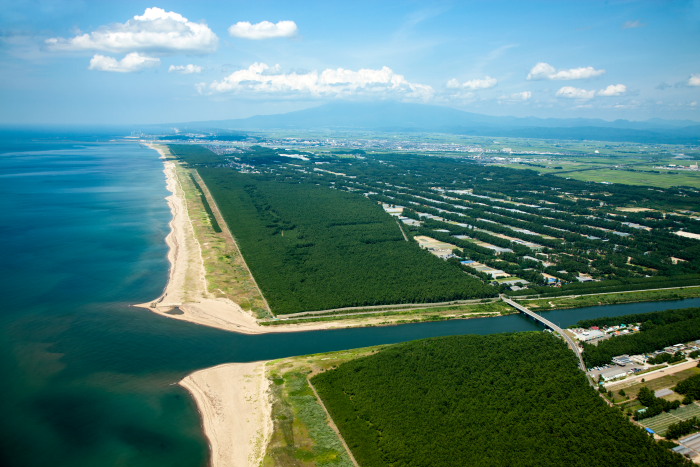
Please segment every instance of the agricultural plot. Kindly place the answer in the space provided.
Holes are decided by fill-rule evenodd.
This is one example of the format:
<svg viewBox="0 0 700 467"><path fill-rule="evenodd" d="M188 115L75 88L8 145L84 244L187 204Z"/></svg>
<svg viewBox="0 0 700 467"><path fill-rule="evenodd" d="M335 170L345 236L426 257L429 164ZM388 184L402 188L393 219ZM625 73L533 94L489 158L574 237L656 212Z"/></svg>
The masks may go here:
<svg viewBox="0 0 700 467"><path fill-rule="evenodd" d="M669 425L690 419L694 417L700 417L700 406L696 402L679 408L641 421L643 425L653 430L660 435L664 436L669 426Z"/></svg>

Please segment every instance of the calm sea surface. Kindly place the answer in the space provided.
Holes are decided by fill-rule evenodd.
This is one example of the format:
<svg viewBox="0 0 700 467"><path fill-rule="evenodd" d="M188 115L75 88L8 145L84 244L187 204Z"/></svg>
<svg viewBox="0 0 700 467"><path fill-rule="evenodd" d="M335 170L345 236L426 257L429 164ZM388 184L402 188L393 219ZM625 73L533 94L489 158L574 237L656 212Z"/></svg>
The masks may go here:
<svg viewBox="0 0 700 467"><path fill-rule="evenodd" d="M453 334L507 332L539 329L534 323L520 316L305 333L244 336L167 319L129 305L157 298L166 283L168 268L164 239L170 218L162 164L155 151L110 135L69 137L26 132L20 134L0 131L0 370L3 392L0 402L0 466L205 466L209 458L195 405L176 382L191 371L226 362L261 360ZM663 302L549 312L546 316L564 327L583 318L700 305L700 299L678 302Z"/></svg>

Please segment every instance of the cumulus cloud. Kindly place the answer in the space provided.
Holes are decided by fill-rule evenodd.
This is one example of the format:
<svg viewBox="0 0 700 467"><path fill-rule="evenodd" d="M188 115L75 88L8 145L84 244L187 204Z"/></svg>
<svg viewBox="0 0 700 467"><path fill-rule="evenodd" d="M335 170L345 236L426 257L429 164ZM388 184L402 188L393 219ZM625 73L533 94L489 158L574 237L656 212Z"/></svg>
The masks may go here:
<svg viewBox="0 0 700 467"><path fill-rule="evenodd" d="M192 64L188 64L186 65L172 65L169 67L168 72L175 72L183 74L192 74L201 73L204 69L200 66Z"/></svg>
<svg viewBox="0 0 700 467"><path fill-rule="evenodd" d="M475 79L467 81L461 83L456 79L450 79L447 83L447 87L451 89L466 89L470 90L487 89L496 86L498 82L497 79L488 76L482 79Z"/></svg>
<svg viewBox="0 0 700 467"><path fill-rule="evenodd" d="M545 79L554 80L569 80L586 79L599 76L605 73L605 70L592 67L583 67L560 70L545 62L540 62L533 67L527 77L528 80L541 80Z"/></svg>
<svg viewBox="0 0 700 467"><path fill-rule="evenodd" d="M617 84L615 85L610 85L605 88L598 91L597 94L599 96L609 97L623 95L627 90L626 85L622 84Z"/></svg>
<svg viewBox="0 0 700 467"><path fill-rule="evenodd" d="M687 84L690 86L700 86L700 74L693 74L689 79Z"/></svg>
<svg viewBox="0 0 700 467"><path fill-rule="evenodd" d="M274 23L267 21L263 21L255 24L248 22L238 22L229 27L228 31L231 36L247 39L255 40L288 37L296 35L298 28L294 21L281 21Z"/></svg>
<svg viewBox="0 0 700 467"><path fill-rule="evenodd" d="M301 95L320 97L345 97L362 95L402 97L412 99L428 100L435 93L431 86L410 82L402 75L395 73L391 68L350 70L341 68L303 73L283 73L278 65L273 67L263 63L255 63L245 69L235 71L221 80L208 83L200 83L198 87L199 91L206 94L227 93L251 93Z"/></svg>
<svg viewBox="0 0 700 467"><path fill-rule="evenodd" d="M92 50L116 53L141 52L158 53L172 53L176 52L195 53L205 53L212 52L216 49L218 42L218 37L205 23L193 23L183 16L175 12L168 12L160 8L154 7L145 9L144 14L135 16L124 23L118 23L101 27L92 32L78 35L71 38L50 38L46 42L50 49L60 51L79 51Z"/></svg>
<svg viewBox="0 0 700 467"><path fill-rule="evenodd" d="M591 99L596 96L609 97L619 96L627 92L627 86L623 84L617 84L615 85L610 85L603 89L597 91L593 90L589 90L568 86L564 86L557 91L556 96L574 99L586 100Z"/></svg>
<svg viewBox="0 0 700 467"><path fill-rule="evenodd" d="M120 72L125 73L139 71L149 67L156 66L160 63L160 59L139 54L138 52L133 52L125 56L122 60L118 60L112 57L97 54L93 56L90 62L89 69L92 70L114 72Z"/></svg>
<svg viewBox="0 0 700 467"><path fill-rule="evenodd" d="M564 86L557 91L556 96L574 99L592 99L595 95L595 90L587 90L570 86Z"/></svg>

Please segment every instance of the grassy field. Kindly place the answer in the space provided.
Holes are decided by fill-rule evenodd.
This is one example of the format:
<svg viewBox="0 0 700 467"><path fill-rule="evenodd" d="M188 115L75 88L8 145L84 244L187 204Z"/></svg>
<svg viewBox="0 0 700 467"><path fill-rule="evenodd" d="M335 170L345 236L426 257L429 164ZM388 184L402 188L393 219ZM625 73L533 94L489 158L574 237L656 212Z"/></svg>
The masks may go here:
<svg viewBox="0 0 700 467"><path fill-rule="evenodd" d="M263 467L283 466L314 466L353 467L352 463L338 436L329 425L326 415L308 383L308 375L337 366L343 362L376 353L380 346L346 351L291 358L274 361L268 364L268 372L271 382L273 406L273 431L263 463Z"/></svg>
<svg viewBox="0 0 700 467"><path fill-rule="evenodd" d="M653 186L663 188L667 188L675 186L687 186L700 188L700 172L693 172L679 171L672 173L668 173L674 171L658 171L661 173L626 171L628 170L615 170L606 168L604 169L570 172L560 175L582 181L605 182L611 182L630 185L634 185ZM557 170L552 172L556 174Z"/></svg>
<svg viewBox="0 0 700 467"><path fill-rule="evenodd" d="M263 321L259 324L271 326L324 321L342 321L354 326L373 326L390 325L454 319L464 319L495 316L515 313L514 309L501 301L496 302L462 305L456 305L440 307L431 307L400 311L392 310L364 313L360 310L353 311L351 315L347 312L327 315L319 315L304 319L284 319Z"/></svg>
<svg viewBox="0 0 700 467"><path fill-rule="evenodd" d="M652 429L658 434L663 436L670 425L678 422L687 420L694 417L700 417L700 406L696 401L694 403L671 411L667 413L663 413L654 417L642 420L641 423L645 426Z"/></svg>
<svg viewBox="0 0 700 467"><path fill-rule="evenodd" d="M622 383L614 386L613 392L616 393L621 389L623 389L628 397L632 399L636 398L640 389L645 386L654 391L667 388L671 388L681 381L695 375L700 374L700 368L695 367L672 374L644 382L634 382L627 384Z"/></svg>

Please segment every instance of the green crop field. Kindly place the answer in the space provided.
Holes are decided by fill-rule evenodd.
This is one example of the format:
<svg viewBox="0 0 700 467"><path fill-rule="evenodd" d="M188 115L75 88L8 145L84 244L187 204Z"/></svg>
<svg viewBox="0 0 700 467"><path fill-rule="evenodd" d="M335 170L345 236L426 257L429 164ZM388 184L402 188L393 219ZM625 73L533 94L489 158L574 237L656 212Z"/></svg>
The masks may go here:
<svg viewBox="0 0 700 467"><path fill-rule="evenodd" d="M700 406L696 403L694 403L689 405L678 408L667 413L663 413L659 415L640 421L643 425L653 430L657 433L663 436L670 425L676 423L700 416Z"/></svg>
<svg viewBox="0 0 700 467"><path fill-rule="evenodd" d="M605 465L609 466L652 465L661 466L684 465L682 458L658 445L639 428L629 423L619 410L609 407L587 383L583 374L578 370L575 358L562 341L546 333L533 332L484 336L460 336L422 340L387 347L374 355L354 360L313 377L312 381L356 459L363 467L386 466L463 466L467 465L518 466Z"/></svg>

